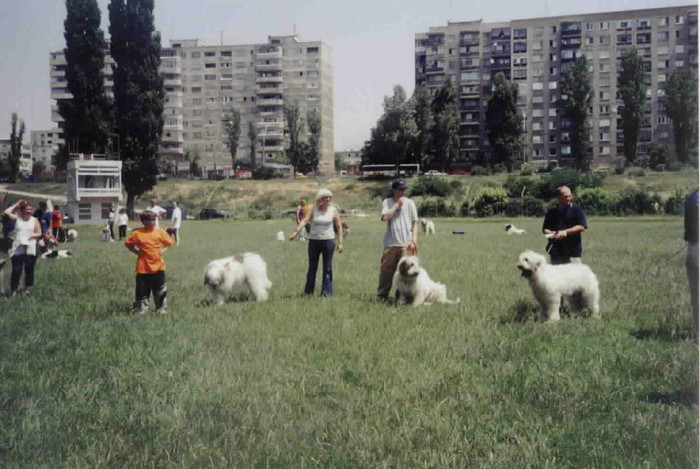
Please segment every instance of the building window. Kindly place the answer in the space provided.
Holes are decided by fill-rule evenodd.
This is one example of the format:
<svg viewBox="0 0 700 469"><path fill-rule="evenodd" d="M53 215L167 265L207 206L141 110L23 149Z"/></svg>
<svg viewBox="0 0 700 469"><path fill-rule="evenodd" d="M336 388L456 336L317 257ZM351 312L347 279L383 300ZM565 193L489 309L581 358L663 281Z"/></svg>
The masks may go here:
<svg viewBox="0 0 700 469"><path fill-rule="evenodd" d="M551 81L548 83L548 87L550 90L557 89L557 81Z"/></svg>
<svg viewBox="0 0 700 469"><path fill-rule="evenodd" d="M585 45L593 45L594 43L594 38L590 36L586 36L588 37L585 37Z"/></svg>
<svg viewBox="0 0 700 469"><path fill-rule="evenodd" d="M205 51L204 56L207 57L211 57L215 56L215 51Z"/></svg>
<svg viewBox="0 0 700 469"><path fill-rule="evenodd" d="M204 78L206 80L216 80L216 75L210 74L209 75L205 75Z"/></svg>
<svg viewBox="0 0 700 469"><path fill-rule="evenodd" d="M557 60L557 54L549 54L549 61L552 62L556 62Z"/></svg>
<svg viewBox="0 0 700 469"><path fill-rule="evenodd" d="M558 156L557 155L556 147L550 147L549 150L549 156L554 157Z"/></svg>
<svg viewBox="0 0 700 469"><path fill-rule="evenodd" d="M680 25L684 24L684 16L675 16L675 23L676 25Z"/></svg>
<svg viewBox="0 0 700 469"><path fill-rule="evenodd" d="M541 50L543 47L543 41L533 41L532 46L533 50Z"/></svg>
<svg viewBox="0 0 700 469"><path fill-rule="evenodd" d="M658 26L668 26L669 22L669 17L659 17L657 21Z"/></svg>
<svg viewBox="0 0 700 469"><path fill-rule="evenodd" d="M600 63L599 66L599 71L602 72L609 72L610 70L610 64L608 63Z"/></svg>
<svg viewBox="0 0 700 469"><path fill-rule="evenodd" d="M585 23L585 30L588 31L593 31L594 29L594 24L592 22L589 22Z"/></svg>
<svg viewBox="0 0 700 469"><path fill-rule="evenodd" d="M543 88L543 83L541 82L533 82L532 85L532 90L542 90Z"/></svg>
<svg viewBox="0 0 700 469"><path fill-rule="evenodd" d="M622 29L626 29L631 28L631 20L619 20L621 21L617 21L617 28L618 30Z"/></svg>
<svg viewBox="0 0 700 469"><path fill-rule="evenodd" d="M534 131L538 131L542 129L542 125L541 122L533 122L532 126L532 130Z"/></svg>
<svg viewBox="0 0 700 469"><path fill-rule="evenodd" d="M201 57L201 53L197 51L198 52L192 52L191 54L191 58L199 58Z"/></svg>
<svg viewBox="0 0 700 469"><path fill-rule="evenodd" d="M675 51L678 55L679 54L684 52L684 45L676 45L675 47Z"/></svg>
<svg viewBox="0 0 700 469"><path fill-rule="evenodd" d="M91 218L91 204L89 203L79 203L78 206L79 211L78 214L78 218L81 220L90 220Z"/></svg>
<svg viewBox="0 0 700 469"><path fill-rule="evenodd" d="M602 30L608 30L609 28L609 22L600 22L599 25L599 29Z"/></svg>
<svg viewBox="0 0 700 469"><path fill-rule="evenodd" d="M549 108L548 112L548 116L551 117L556 117L557 113L557 112L556 108Z"/></svg>

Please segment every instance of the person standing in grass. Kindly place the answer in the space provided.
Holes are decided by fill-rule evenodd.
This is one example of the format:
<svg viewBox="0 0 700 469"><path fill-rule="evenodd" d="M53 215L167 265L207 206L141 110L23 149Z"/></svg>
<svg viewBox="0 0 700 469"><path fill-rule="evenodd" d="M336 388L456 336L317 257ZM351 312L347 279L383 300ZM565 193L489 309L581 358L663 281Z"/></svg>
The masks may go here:
<svg viewBox="0 0 700 469"><path fill-rule="evenodd" d="M336 247L339 253L343 251L343 234L339 211L332 203L332 192L327 189L320 189L317 195L316 202L309 214L300 221L289 239L294 241L301 230L305 229L307 223L311 225L309 235L308 254L309 264L304 292L305 295L312 295L315 288L315 279L319 261L319 257L323 256L322 285L321 296L333 296L332 261L334 251ZM338 238L337 246L335 242L336 234Z"/></svg>
<svg viewBox="0 0 700 469"><path fill-rule="evenodd" d="M685 231L684 238L687 243L686 266L686 270L689 283L693 321L693 335L697 338L699 325L698 318L699 293L698 289L699 277L699 253L698 249L699 227L699 200L698 191L697 189L687 197L684 206L684 221Z"/></svg>
<svg viewBox="0 0 700 469"><path fill-rule="evenodd" d="M129 219L125 208L121 208L117 217L117 221L119 236L119 241L126 237L127 229Z"/></svg>
<svg viewBox="0 0 700 469"><path fill-rule="evenodd" d="M177 201L173 201L173 210L171 218L171 225L172 235L174 239L177 246L181 245L180 244L180 233L182 218L182 214L181 210Z"/></svg>
<svg viewBox="0 0 700 469"><path fill-rule="evenodd" d="M572 194L570 188L562 185L558 190L557 198L558 202L557 206L548 210L543 223L542 232L546 235L551 235L548 250L552 264L582 263L582 244L581 233L587 229L587 224L585 214L582 208L571 202Z"/></svg>
<svg viewBox="0 0 700 469"><path fill-rule="evenodd" d="M60 211L60 207L56 204L52 213L51 226L53 237L59 239L62 226L62 214Z"/></svg>
<svg viewBox="0 0 700 469"><path fill-rule="evenodd" d="M133 231L125 242L125 246L132 252L137 255L136 272L136 286L134 308L139 314L145 314L148 310L148 301L151 293L153 293L157 313L167 314L167 288L165 274L166 266L163 256L167 249L173 242L167 232L155 226L157 218L155 213L146 210L139 215L144 227Z"/></svg>
<svg viewBox="0 0 700 469"><path fill-rule="evenodd" d="M405 197L406 184L402 181L393 181L392 186L392 197L383 200L381 207L381 220L387 222L383 243L384 248L380 264L380 271L378 291L378 297L382 300L386 301L390 292L396 268L401 258L406 255L412 255L417 253L418 229L418 216L416 207L413 201Z"/></svg>
<svg viewBox="0 0 700 469"><path fill-rule="evenodd" d="M113 205L109 210L108 217L108 224L110 235L110 241L114 241L115 236L114 235L114 225L116 216Z"/></svg>
<svg viewBox="0 0 700 469"><path fill-rule="evenodd" d="M37 255L37 241L42 235L42 229L39 220L32 216L34 209L28 201L19 200L18 202L10 206L4 211L4 215L10 220L15 221L15 226L12 245L8 253L12 263L11 284L11 295L16 296L22 271L25 273L25 286L24 295L30 295L34 282L34 271Z"/></svg>
<svg viewBox="0 0 700 469"><path fill-rule="evenodd" d="M158 205L156 199L152 199L151 201L151 205L146 209L156 215L155 223L155 227L159 229L159 220L162 216L163 218L167 212L166 210Z"/></svg>
<svg viewBox="0 0 700 469"><path fill-rule="evenodd" d="M296 225L300 224L301 222L306 216L310 211L311 206L307 208L306 201L302 199L299 204L296 208ZM310 227L307 223L304 230L299 231L299 240L301 241L305 240Z"/></svg>

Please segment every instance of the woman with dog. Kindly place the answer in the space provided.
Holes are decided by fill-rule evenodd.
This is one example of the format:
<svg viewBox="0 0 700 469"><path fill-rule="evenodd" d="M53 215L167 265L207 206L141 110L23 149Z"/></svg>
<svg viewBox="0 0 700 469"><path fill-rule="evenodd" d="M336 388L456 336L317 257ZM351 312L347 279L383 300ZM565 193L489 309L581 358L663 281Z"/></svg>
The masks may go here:
<svg viewBox="0 0 700 469"><path fill-rule="evenodd" d="M327 189L320 189L317 195L316 201L311 210L298 224L289 239L293 241L308 222L311 226L308 236L309 240L308 249L309 264L304 292L305 295L313 295L315 287L316 274L318 266L319 257L323 256L322 284L321 296L333 296L332 271L332 263L333 255L335 248L340 253L343 249L343 231L339 211L332 203L332 192ZM337 247L335 240L337 234L338 240Z"/></svg>
<svg viewBox="0 0 700 469"><path fill-rule="evenodd" d="M39 220L32 216L34 210L30 203L26 201L20 200L16 203L8 207L4 213L7 218L15 221L15 227L12 245L9 252L12 264L11 283L11 295L15 297L23 269L25 273L25 286L24 295L30 295L34 281L34 271L37 255L37 239L41 238L42 234L42 229ZM14 214L16 210L19 214Z"/></svg>

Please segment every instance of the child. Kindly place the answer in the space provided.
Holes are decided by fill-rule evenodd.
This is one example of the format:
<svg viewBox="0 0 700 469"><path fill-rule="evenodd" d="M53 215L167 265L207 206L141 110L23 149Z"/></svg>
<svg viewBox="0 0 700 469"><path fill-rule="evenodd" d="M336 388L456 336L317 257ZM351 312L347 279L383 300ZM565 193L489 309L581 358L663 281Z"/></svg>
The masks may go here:
<svg viewBox="0 0 700 469"><path fill-rule="evenodd" d="M140 214L140 219L145 227L133 230L125 242L125 246L138 256L136 266L136 288L134 308L140 314L145 314L148 309L148 300L152 291L158 313L167 314L167 289L165 275L166 266L163 257L168 247L173 244L171 238L164 230L155 227L156 214L147 210Z"/></svg>
<svg viewBox="0 0 700 469"><path fill-rule="evenodd" d="M119 241L126 237L128 221L129 219L125 208L120 208L119 214L117 218L119 234Z"/></svg>

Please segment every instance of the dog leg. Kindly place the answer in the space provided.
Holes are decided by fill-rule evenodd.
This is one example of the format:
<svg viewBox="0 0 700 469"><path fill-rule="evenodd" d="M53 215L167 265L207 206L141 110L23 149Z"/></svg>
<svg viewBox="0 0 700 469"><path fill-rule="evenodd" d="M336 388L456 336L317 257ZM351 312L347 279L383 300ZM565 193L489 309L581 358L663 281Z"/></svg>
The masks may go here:
<svg viewBox="0 0 700 469"><path fill-rule="evenodd" d="M225 300L223 293L217 290L213 290L214 304L218 306L224 304Z"/></svg>
<svg viewBox="0 0 700 469"><path fill-rule="evenodd" d="M267 279L262 279L257 278L253 279L248 279L247 283L255 298L259 302L268 300L268 293L265 287L268 283Z"/></svg>
<svg viewBox="0 0 700 469"><path fill-rule="evenodd" d="M601 319L599 308L599 290L595 289L584 293L583 298L585 305L591 312L591 317L595 319Z"/></svg>
<svg viewBox="0 0 700 469"><path fill-rule="evenodd" d="M542 305L543 312L546 318L547 318L547 322L551 323L556 322L560 320L561 295L558 295L550 300L552 301L546 305Z"/></svg>

